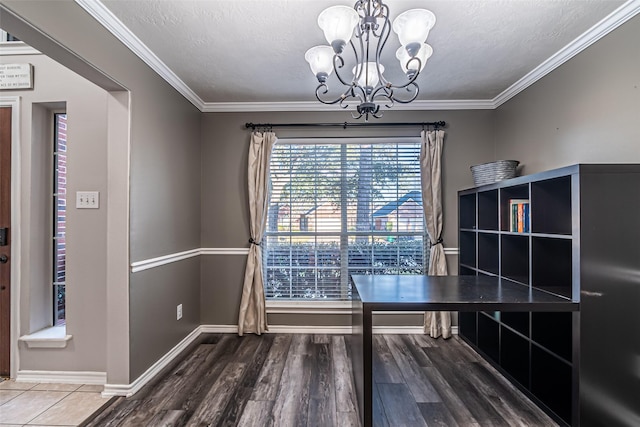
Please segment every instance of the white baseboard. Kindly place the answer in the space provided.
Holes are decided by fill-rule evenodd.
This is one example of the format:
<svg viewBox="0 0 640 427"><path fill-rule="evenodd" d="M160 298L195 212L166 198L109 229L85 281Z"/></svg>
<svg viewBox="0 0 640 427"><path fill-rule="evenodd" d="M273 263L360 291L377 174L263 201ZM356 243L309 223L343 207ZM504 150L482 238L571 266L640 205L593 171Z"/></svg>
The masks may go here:
<svg viewBox="0 0 640 427"><path fill-rule="evenodd" d="M138 391L158 374L167 366L184 350L200 336L202 327L196 327L193 331L141 375L136 380L129 384L106 384L102 393L102 397L121 396L130 397Z"/></svg>
<svg viewBox="0 0 640 427"><path fill-rule="evenodd" d="M352 326L309 326L287 325L269 325L269 329L268 333L298 334L352 334Z"/></svg>
<svg viewBox="0 0 640 427"><path fill-rule="evenodd" d="M265 333L302 334L351 334L352 330L351 326L310 326L288 325L269 325L269 330ZM373 334L421 334L425 331L422 326L373 326ZM201 333L238 333L237 325L201 325ZM458 335L458 326L452 326L452 334Z"/></svg>
<svg viewBox="0 0 640 427"><path fill-rule="evenodd" d="M107 378L106 372L76 371L46 371L24 370L18 370L16 377L16 382L43 383L79 384L105 385Z"/></svg>
<svg viewBox="0 0 640 427"><path fill-rule="evenodd" d="M200 329L202 333L233 333L238 334L238 325L200 325Z"/></svg>

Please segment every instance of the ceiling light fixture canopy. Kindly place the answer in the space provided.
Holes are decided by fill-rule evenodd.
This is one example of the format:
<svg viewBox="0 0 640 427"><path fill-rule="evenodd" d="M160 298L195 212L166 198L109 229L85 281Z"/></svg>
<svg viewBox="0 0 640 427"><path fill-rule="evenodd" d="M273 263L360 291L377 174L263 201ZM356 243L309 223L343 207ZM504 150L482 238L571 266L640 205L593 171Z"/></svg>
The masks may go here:
<svg viewBox="0 0 640 427"><path fill-rule="evenodd" d="M388 6L380 0L358 0L353 8L346 6L334 6L326 9L318 16L318 24L323 31L326 39L330 46L316 46L309 49L304 55L319 83L316 89L316 96L319 101L326 104L338 104L343 108L348 108L350 104L357 103L357 113L351 113L354 118L382 117L379 105L383 104L390 109L394 103L410 103L418 96L419 88L415 80L423 69L434 50L425 42L436 20L435 15L430 11L423 9L412 9L402 13L390 24ZM397 84L390 83L383 75L385 68L381 63L381 55L392 29L397 34L402 46L396 52L396 56L407 79ZM327 80L335 68L337 80L347 88L336 99L323 99L329 90ZM345 76L345 59L343 55L347 44L351 45L355 62L350 75ZM396 92L404 92L399 98Z"/></svg>

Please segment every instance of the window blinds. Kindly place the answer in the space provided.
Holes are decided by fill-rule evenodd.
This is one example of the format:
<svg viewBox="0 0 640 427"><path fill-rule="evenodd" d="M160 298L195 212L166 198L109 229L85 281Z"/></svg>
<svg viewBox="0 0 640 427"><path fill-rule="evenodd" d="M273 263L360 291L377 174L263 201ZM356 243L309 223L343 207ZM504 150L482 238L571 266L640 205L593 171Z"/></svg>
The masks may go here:
<svg viewBox="0 0 640 427"><path fill-rule="evenodd" d="M278 143L274 148L270 165L271 197L263 246L266 298L301 299L347 300L351 298L350 274L423 274L427 268L425 234L420 186L419 155L420 143L324 143Z"/></svg>

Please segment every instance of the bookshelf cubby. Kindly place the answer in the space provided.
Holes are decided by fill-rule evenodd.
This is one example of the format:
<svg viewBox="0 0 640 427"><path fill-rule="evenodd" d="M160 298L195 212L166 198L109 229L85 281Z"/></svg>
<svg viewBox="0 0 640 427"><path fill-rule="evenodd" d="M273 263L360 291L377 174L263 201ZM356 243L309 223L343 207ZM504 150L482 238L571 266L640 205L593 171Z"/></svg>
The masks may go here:
<svg viewBox="0 0 640 427"><path fill-rule="evenodd" d="M478 208L477 212L478 224L478 228L482 230L498 230L498 190L489 190L491 191L477 192Z"/></svg>
<svg viewBox="0 0 640 427"><path fill-rule="evenodd" d="M531 215L532 231L536 233L561 234L568 235L572 235L572 205L571 176L565 176L552 179L531 183L531 199L532 203L544 208L536 209L532 209Z"/></svg>
<svg viewBox="0 0 640 427"><path fill-rule="evenodd" d="M510 202L513 200L529 200L529 184L524 184L522 185L517 185L513 187L502 189L500 192L500 223L501 225L500 230L505 231L510 231Z"/></svg>
<svg viewBox="0 0 640 427"><path fill-rule="evenodd" d="M459 191L459 275L489 275L554 294L580 304L580 311L571 313L537 312L459 312L459 335L560 424L568 426L617 425L616 412L590 397L600 393L623 404L627 396L640 396L640 383L629 380L635 376L629 366L619 362L624 356L637 357L630 348L640 348L640 331L636 325L621 320L637 318L637 283L622 271L638 271L637 256L640 251L640 229L635 212L640 211L640 165L616 164L582 164L507 180L475 188ZM518 219L523 226L514 228L513 215L523 205ZM585 393L580 381L587 377L592 394ZM631 334L615 333L620 328L633 328Z"/></svg>
<svg viewBox="0 0 640 427"><path fill-rule="evenodd" d="M501 248L500 252L501 256L501 276L523 284L529 284L529 261L530 257L529 250L529 240L526 236L514 235L501 235Z"/></svg>
<svg viewBox="0 0 640 427"><path fill-rule="evenodd" d="M460 259L460 264L465 267L476 268L476 233L467 231L460 231L459 242L459 247L464 248L459 252L465 256Z"/></svg>
<svg viewBox="0 0 640 427"><path fill-rule="evenodd" d="M500 365L517 381L525 386L529 386L529 378L530 352L530 341L524 336L515 332L509 328L501 324L501 330L500 361Z"/></svg>
<svg viewBox="0 0 640 427"><path fill-rule="evenodd" d="M461 229L476 230L476 193L459 197L459 224Z"/></svg>
<svg viewBox="0 0 640 427"><path fill-rule="evenodd" d="M477 265L479 270L495 275L499 274L499 235L494 233L478 233L478 250Z"/></svg>

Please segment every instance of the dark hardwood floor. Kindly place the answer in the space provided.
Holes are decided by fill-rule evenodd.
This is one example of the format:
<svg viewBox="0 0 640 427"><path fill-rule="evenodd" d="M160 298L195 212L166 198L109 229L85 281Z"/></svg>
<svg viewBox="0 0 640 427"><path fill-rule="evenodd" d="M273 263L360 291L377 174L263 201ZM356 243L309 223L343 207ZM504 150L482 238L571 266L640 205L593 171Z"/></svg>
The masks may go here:
<svg viewBox="0 0 640 427"><path fill-rule="evenodd" d="M116 398L106 409L84 424L88 426L317 426L358 426L349 347L349 336L338 335L272 334L240 337L229 334L214 334L205 336L185 354L181 361L166 369L163 375L130 398ZM375 335L374 339L375 353L375 425L392 427L409 426L555 426L554 422L456 336L448 340L434 340L424 335Z"/></svg>

